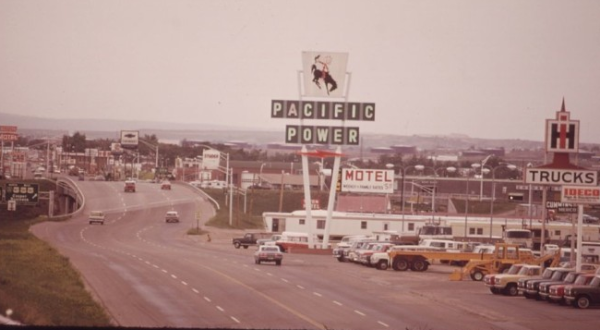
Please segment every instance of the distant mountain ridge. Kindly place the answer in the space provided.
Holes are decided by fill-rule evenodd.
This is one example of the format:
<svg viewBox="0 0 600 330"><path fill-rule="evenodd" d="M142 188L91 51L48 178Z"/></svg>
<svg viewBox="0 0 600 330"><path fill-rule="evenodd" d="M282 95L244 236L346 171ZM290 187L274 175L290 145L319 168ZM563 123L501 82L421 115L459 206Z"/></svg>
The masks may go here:
<svg viewBox="0 0 600 330"><path fill-rule="evenodd" d="M253 129L211 124L172 123L145 121L125 121L106 119L56 119L0 113L0 125L10 125L17 126L20 134L33 136L38 138L68 135L78 132L85 134L89 139L105 138L118 139L121 130L139 130L141 136L155 134L161 142L176 143L184 139L194 141L205 141L219 143L242 141L253 145L262 146L272 143L279 143L284 144L284 131L272 131L259 128ZM500 140L473 138L463 134L439 135L430 134L406 136L390 134L373 134L365 133L361 135L362 141L361 148L386 147L397 145L415 146L423 150L437 150L437 153L446 149L451 150L459 150L493 148L504 148L508 151L514 149L535 149L544 147L542 142L525 140Z"/></svg>

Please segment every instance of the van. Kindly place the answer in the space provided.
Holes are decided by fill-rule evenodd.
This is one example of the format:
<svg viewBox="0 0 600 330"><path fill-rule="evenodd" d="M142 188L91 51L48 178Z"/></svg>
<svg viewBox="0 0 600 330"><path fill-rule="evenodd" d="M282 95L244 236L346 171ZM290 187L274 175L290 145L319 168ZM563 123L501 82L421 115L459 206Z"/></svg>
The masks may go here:
<svg viewBox="0 0 600 330"><path fill-rule="evenodd" d="M447 251L465 251L470 250L470 245L466 242L462 242L450 240L432 239L423 239L419 245L429 247L435 247L443 249Z"/></svg>
<svg viewBox="0 0 600 330"><path fill-rule="evenodd" d="M282 252L287 252L295 248L300 248L304 249L308 248L308 237L309 237L307 233L297 232L282 232L280 239L275 242L275 245L279 246ZM317 236L318 235L313 235L313 243L318 244L320 241Z"/></svg>

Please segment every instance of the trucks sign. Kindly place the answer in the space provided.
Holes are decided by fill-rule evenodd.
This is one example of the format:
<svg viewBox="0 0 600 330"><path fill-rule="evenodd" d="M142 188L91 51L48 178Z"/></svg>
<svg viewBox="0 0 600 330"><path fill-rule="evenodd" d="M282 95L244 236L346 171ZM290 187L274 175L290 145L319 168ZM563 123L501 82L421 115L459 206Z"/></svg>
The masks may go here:
<svg viewBox="0 0 600 330"><path fill-rule="evenodd" d="M39 184L19 183L6 183L5 199L8 201L13 200L20 204L24 204L28 203L35 204L38 202L39 196Z"/></svg>
<svg viewBox="0 0 600 330"><path fill-rule="evenodd" d="M526 170L525 183L532 184L555 185L573 185L596 186L598 181L596 171L585 170L565 169L535 168L529 168Z"/></svg>
<svg viewBox="0 0 600 330"><path fill-rule="evenodd" d="M393 193L393 188L394 170L363 169L343 169L342 173L341 190L345 192L385 193Z"/></svg>
<svg viewBox="0 0 600 330"><path fill-rule="evenodd" d="M592 187L570 186L563 186L562 188L561 199L563 203L588 204L600 204L600 187Z"/></svg>

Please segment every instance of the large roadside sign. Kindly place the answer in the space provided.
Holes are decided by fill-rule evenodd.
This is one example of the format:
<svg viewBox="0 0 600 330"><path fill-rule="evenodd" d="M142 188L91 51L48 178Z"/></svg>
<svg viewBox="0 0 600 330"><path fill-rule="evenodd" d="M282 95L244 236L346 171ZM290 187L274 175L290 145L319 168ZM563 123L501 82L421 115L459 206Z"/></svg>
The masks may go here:
<svg viewBox="0 0 600 330"><path fill-rule="evenodd" d="M394 170L364 169L342 169L341 191L346 192L380 193L387 193L385 194L393 193Z"/></svg>
<svg viewBox="0 0 600 330"><path fill-rule="evenodd" d="M125 130L121 131L121 147L123 148L130 149L134 149L138 147L139 139L139 131L129 130Z"/></svg>
<svg viewBox="0 0 600 330"><path fill-rule="evenodd" d="M600 187L592 187L570 186L563 186L561 193L561 201L564 203L587 204L600 204Z"/></svg>
<svg viewBox="0 0 600 330"><path fill-rule="evenodd" d="M221 155L220 157L220 151L212 149L204 149L203 154L202 164L202 168L205 169L214 170L219 168Z"/></svg>
<svg viewBox="0 0 600 330"><path fill-rule="evenodd" d="M17 126L12 126L0 125L0 141L6 142L15 141L18 139L17 128Z"/></svg>
<svg viewBox="0 0 600 330"><path fill-rule="evenodd" d="M20 204L34 204L38 203L39 197L39 184L21 183L7 183L5 187L6 187L5 196L6 201L14 200L16 202Z"/></svg>
<svg viewBox="0 0 600 330"><path fill-rule="evenodd" d="M588 170L572 169L562 169L540 168L527 168L525 176L525 183L530 184L553 185L571 185L594 186L598 184L597 172Z"/></svg>

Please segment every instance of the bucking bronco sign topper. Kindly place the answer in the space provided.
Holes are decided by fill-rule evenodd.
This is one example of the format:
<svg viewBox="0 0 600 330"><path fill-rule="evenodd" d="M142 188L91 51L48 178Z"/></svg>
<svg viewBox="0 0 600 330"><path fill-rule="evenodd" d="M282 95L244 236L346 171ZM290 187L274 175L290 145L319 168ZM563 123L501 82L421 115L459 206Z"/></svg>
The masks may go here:
<svg viewBox="0 0 600 330"><path fill-rule="evenodd" d="M343 92L345 84L348 53L316 52L303 52L302 57L304 76L304 90L306 96L321 97L344 97Z"/></svg>

